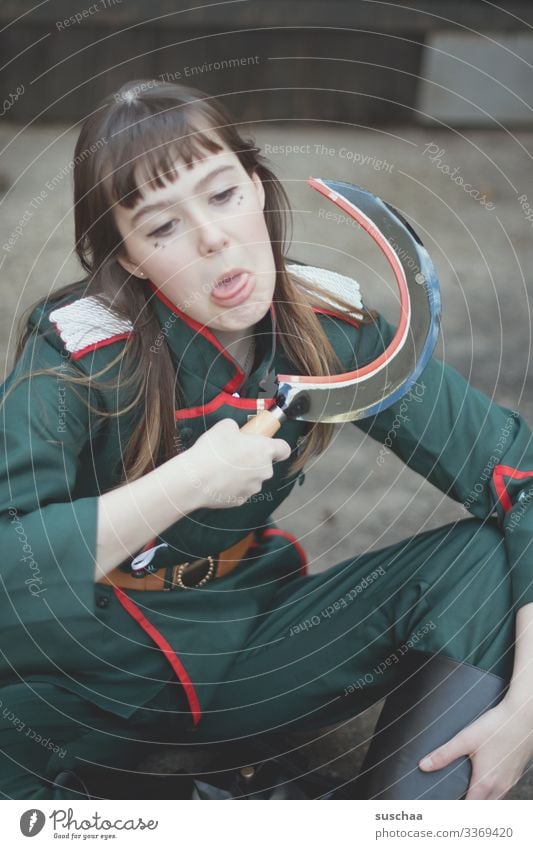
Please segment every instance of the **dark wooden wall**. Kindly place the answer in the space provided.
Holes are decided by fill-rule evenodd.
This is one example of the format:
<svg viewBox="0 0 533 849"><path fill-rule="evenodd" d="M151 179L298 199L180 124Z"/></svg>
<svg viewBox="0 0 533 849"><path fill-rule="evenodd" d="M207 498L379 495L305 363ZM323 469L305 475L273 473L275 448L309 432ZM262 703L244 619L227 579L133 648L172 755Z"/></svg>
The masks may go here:
<svg viewBox="0 0 533 849"><path fill-rule="evenodd" d="M0 96L4 101L3 116L16 121L77 121L93 109L101 98L128 80L161 76L176 80L222 97L240 120L324 120L383 124L415 121L416 87L424 41L434 28L506 31L533 25L532 0L509 0L502 11L479 0L404 0L400 5L374 0L232 0L211 5L194 0L98 0L56 0L32 9L35 0L4 0L0 5L0 54L4 65ZM192 71L186 70L217 62L232 62L235 66ZM66 19L81 15L79 22Z"/></svg>

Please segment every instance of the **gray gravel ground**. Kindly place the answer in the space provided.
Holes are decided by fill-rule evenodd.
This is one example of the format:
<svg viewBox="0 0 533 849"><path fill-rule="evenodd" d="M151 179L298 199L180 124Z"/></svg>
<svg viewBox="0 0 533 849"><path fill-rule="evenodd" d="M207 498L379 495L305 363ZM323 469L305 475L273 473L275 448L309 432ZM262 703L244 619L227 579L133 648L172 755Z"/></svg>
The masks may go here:
<svg viewBox="0 0 533 849"><path fill-rule="evenodd" d="M441 129L404 127L375 130L299 123L250 128L287 188L295 211L291 257L337 269L358 279L367 303L395 318L395 300L391 276L376 248L350 225L325 220L320 211L328 205L304 183L308 176L342 179L365 186L400 209L420 234L436 265L442 289L443 321L437 352L497 402L521 411L532 423L530 298L532 288L533 222L527 222L527 203L533 205L532 153L533 132L446 131ZM322 570L351 555L383 546L468 514L390 455L382 466L375 463L380 446L365 439L351 423L338 427L328 453L308 466L305 481L274 515L279 524L297 535L308 554L312 570ZM11 249L0 248L0 260L5 299L0 321L1 355L4 363L12 350L15 321L25 307L53 288L82 277L75 255L69 167L77 134L61 124L28 128L4 122L0 127L0 181L4 194L0 246L13 239ZM341 728L324 729L320 735L292 735L290 741L306 764L340 778L354 776L380 706L376 705ZM533 771L530 767L508 798L533 799ZM471 186L470 195L456 182L459 175ZM160 762L162 769L175 765L167 760ZM14 230L24 216L20 235Z"/></svg>

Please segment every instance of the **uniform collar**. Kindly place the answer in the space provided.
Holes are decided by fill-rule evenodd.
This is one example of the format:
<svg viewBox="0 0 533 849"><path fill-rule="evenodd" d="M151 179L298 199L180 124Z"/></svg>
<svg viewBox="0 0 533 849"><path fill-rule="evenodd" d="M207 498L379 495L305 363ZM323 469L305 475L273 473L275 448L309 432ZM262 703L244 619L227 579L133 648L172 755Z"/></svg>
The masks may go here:
<svg viewBox="0 0 533 849"><path fill-rule="evenodd" d="M147 284L153 294L152 305L161 326L161 335L153 344L156 350L166 341L170 350L180 381L187 377L202 381L204 400L208 386L217 392L238 393L240 397L272 390L267 384L271 376L276 350L276 319L274 302L255 328L256 348L256 357L253 370L247 378L236 360L228 353L212 331L183 312L148 279Z"/></svg>

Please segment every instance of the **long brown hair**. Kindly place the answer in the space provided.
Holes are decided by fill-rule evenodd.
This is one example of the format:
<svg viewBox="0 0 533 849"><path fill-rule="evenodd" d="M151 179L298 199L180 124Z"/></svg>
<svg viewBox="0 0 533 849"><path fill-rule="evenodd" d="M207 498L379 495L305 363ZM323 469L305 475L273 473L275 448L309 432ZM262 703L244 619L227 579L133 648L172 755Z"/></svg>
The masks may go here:
<svg viewBox="0 0 533 849"><path fill-rule="evenodd" d="M288 229L292 222L288 197L252 138L243 138L223 106L211 97L195 89L156 79L131 81L104 99L83 124L75 148L73 168L76 252L88 277L57 290L45 300L48 305L71 294L94 296L120 316L131 321L134 329L117 355L103 370L86 375L62 372L62 379L86 387L116 390L119 382L104 380L105 374L119 363L120 386L134 389L131 403L115 411L89 408L103 417L121 415L135 408L142 412L120 459L122 468L120 484L137 479L180 451L174 416L176 396L180 397L171 356L165 342L154 355L152 342L161 330L151 303L152 294L144 282L131 275L116 261L124 245L113 215L113 204L134 207L143 196L136 179L136 167L143 164L152 184L163 186L162 176L172 181L176 155L189 164L195 159L223 149L217 138L235 153L249 176L256 172L265 186L265 218L272 245L276 271L274 303L280 302L276 314L280 344L298 374L330 374L343 369L312 307L321 305L321 289L292 279L286 268L285 251ZM331 440L334 424L310 424L303 449L291 465L289 476L303 468L309 457L323 452ZM24 315L15 357L17 361L32 332L28 316L43 300L39 300ZM374 311L358 310L340 298L335 298L340 313L346 312L363 322L374 321ZM56 374L56 370L44 369L32 373L36 374Z"/></svg>

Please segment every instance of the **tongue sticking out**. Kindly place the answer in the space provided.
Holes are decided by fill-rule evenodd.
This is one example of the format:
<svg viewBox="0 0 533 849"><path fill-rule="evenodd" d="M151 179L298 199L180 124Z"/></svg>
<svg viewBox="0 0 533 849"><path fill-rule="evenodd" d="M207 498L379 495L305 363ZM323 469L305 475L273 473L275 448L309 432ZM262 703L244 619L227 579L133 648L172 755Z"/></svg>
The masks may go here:
<svg viewBox="0 0 533 849"><path fill-rule="evenodd" d="M214 288L212 294L215 299L222 300L228 300L238 294L240 291L245 289L250 281L250 274L246 272L242 272L217 283Z"/></svg>
<svg viewBox="0 0 533 849"><path fill-rule="evenodd" d="M216 285L216 288L227 288L239 275L235 275L237 276L225 278Z"/></svg>

